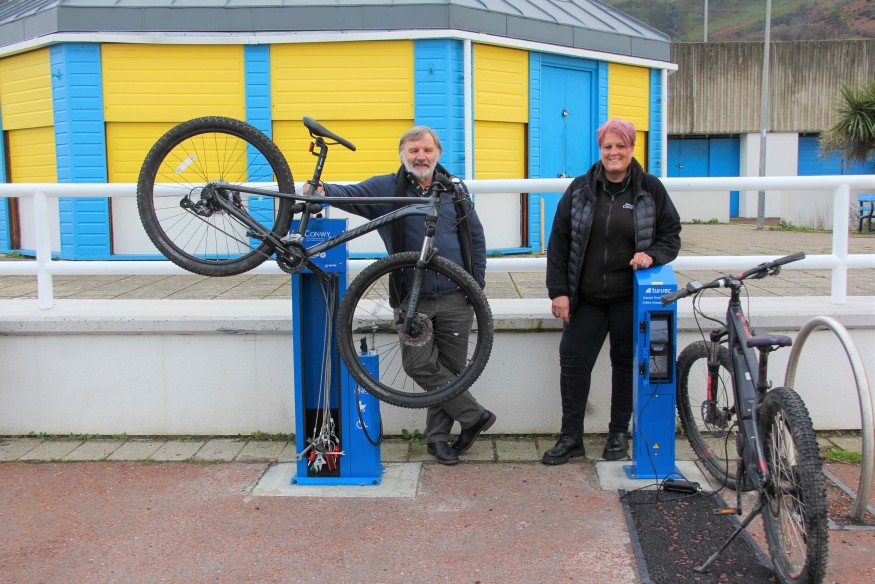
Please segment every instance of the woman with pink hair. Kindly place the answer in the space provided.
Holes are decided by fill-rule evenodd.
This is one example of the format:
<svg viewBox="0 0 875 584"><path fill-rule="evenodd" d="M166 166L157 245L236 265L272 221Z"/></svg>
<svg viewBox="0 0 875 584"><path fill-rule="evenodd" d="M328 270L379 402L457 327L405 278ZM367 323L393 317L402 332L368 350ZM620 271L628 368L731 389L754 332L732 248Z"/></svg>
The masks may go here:
<svg viewBox="0 0 875 584"><path fill-rule="evenodd" d="M564 464L572 457L585 456L582 438L592 370L605 339L609 336L612 371L612 397L608 438L601 457L607 460L620 460L628 455L629 427L633 407L632 384L633 343L633 271L671 262L680 250L680 218L665 188L657 177L647 173L633 157L636 138L635 128L630 122L615 118L600 125L596 136L602 157L587 172L572 181L558 204L548 244L546 282L554 317L564 320L560 349L560 386L562 409L560 436L555 446L543 454L542 463L552 465Z"/></svg>

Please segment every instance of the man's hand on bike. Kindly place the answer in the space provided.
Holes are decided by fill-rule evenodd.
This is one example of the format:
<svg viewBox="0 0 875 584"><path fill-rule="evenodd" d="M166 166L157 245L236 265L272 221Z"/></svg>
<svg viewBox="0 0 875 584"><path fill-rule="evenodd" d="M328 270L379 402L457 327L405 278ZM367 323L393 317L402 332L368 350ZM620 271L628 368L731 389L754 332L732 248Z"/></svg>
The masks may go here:
<svg viewBox="0 0 875 584"><path fill-rule="evenodd" d="M312 187L313 185L311 181L307 181L304 185L302 189L302 194L306 196L310 196L313 190ZM317 195L325 196L324 186L322 182L320 181L315 190Z"/></svg>

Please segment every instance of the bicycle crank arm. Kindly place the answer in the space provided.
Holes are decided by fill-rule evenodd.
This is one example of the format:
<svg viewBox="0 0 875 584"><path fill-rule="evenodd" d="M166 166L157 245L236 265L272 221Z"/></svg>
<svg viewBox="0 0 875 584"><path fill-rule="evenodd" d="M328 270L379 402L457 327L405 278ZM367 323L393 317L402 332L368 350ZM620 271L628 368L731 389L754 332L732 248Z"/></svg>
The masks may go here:
<svg viewBox="0 0 875 584"><path fill-rule="evenodd" d="M742 521L738 527L729 537L719 549L713 554L701 565L692 567L694 571L700 573L706 572L708 568L716 559L734 540L751 522L764 508L765 504L761 495L754 508L746 518Z"/></svg>

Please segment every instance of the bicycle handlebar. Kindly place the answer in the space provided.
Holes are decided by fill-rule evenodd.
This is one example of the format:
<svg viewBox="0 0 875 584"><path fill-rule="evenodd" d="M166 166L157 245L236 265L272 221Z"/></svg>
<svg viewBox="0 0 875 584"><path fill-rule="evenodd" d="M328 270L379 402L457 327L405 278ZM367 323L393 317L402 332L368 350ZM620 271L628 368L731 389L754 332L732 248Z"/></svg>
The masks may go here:
<svg viewBox="0 0 875 584"><path fill-rule="evenodd" d="M783 265L800 260L805 258L805 252L798 252L793 254L760 264L741 273L735 276L727 275L716 279L704 284L694 280L689 282L685 287L671 293L661 296L661 302L664 306L698 293L706 289L728 287L732 281L739 282L753 276L762 275L770 275L769 272Z"/></svg>

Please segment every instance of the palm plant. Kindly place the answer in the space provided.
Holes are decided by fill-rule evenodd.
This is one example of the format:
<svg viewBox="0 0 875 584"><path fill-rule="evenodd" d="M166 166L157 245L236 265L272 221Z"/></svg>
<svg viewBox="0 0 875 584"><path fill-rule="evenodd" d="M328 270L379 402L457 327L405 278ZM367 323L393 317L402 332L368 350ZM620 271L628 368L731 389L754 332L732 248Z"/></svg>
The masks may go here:
<svg viewBox="0 0 875 584"><path fill-rule="evenodd" d="M821 155L826 156L838 151L845 161L865 163L875 157L875 79L871 79L859 89L847 84L842 84L840 88L841 98L836 108L837 120L821 134L819 140Z"/></svg>

